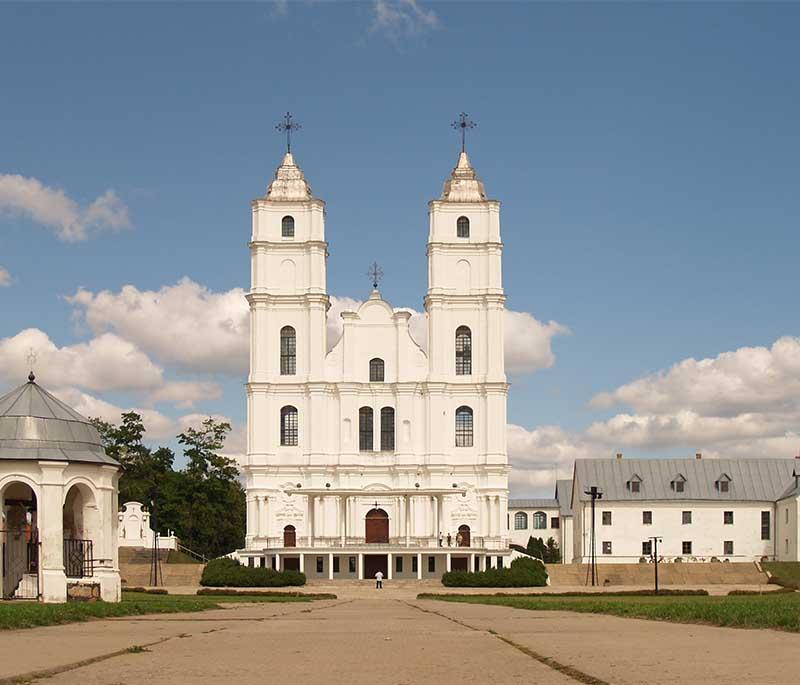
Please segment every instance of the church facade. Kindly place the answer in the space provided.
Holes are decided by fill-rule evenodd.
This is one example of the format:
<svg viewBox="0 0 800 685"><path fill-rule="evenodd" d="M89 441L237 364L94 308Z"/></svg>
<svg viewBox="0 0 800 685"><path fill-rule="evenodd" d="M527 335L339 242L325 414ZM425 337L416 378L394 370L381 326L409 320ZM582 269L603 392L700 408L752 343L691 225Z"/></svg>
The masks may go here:
<svg viewBox="0 0 800 685"><path fill-rule="evenodd" d="M502 244L500 234L500 202L489 199L464 150L439 197L428 205L427 349L423 349L409 332L410 312L394 309L379 293L377 279L371 294L356 310L342 312L342 335L337 341L327 339L326 214L324 201L315 197L291 153L287 153L264 197L252 201L251 288L247 296L251 314L250 371L247 387L248 422L247 453L242 467L247 491L247 543L237 556L249 565L302 570L311 578L370 578L380 569L388 578L436 578L449 569L483 569L508 563L508 464L505 435L507 391L503 352Z"/></svg>

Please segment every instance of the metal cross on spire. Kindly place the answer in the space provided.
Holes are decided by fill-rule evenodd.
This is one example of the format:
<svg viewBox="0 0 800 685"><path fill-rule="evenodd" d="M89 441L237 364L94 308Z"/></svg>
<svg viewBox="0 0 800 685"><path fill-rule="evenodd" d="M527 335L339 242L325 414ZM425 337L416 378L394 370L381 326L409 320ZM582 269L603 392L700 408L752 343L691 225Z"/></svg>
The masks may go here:
<svg viewBox="0 0 800 685"><path fill-rule="evenodd" d="M275 126L276 130L282 133L286 132L287 142L287 152L291 153L291 134L298 131L302 128L301 124L294 121L291 113L287 111L282 120Z"/></svg>
<svg viewBox="0 0 800 685"><path fill-rule="evenodd" d="M465 140L466 130L475 128L477 124L469 118L468 114L462 111L459 115L458 119L451 124L453 129L460 130L462 146L461 151L465 152Z"/></svg>
<svg viewBox="0 0 800 685"><path fill-rule="evenodd" d="M376 263L378 262L373 262L368 271L367 274L371 280L374 289L377 289L379 283L383 277L384 274L382 268Z"/></svg>
<svg viewBox="0 0 800 685"><path fill-rule="evenodd" d="M26 359L28 363L30 371L28 379L32 383L35 379L34 369L36 364L37 359L37 355L33 348L29 348L29 351Z"/></svg>

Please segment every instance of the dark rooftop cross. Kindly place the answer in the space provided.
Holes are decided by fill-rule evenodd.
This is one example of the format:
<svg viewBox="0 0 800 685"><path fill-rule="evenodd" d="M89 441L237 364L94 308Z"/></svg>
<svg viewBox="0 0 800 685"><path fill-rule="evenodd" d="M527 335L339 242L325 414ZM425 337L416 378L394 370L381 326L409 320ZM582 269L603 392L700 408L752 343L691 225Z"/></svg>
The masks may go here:
<svg viewBox="0 0 800 685"><path fill-rule="evenodd" d="M460 130L462 146L460 151L465 152L465 140L466 130L475 128L477 124L469 118L468 114L462 111L459 115L457 120L451 123L453 129Z"/></svg>
<svg viewBox="0 0 800 685"><path fill-rule="evenodd" d="M368 271L367 274L371 280L374 289L377 289L379 283L383 277L383 271L381 267L376 263L378 262L373 262Z"/></svg>
<svg viewBox="0 0 800 685"><path fill-rule="evenodd" d="M275 126L276 130L282 133L286 132L287 142L287 152L291 153L291 134L298 131L302 128L301 124L294 121L290 112L286 112L282 121Z"/></svg>

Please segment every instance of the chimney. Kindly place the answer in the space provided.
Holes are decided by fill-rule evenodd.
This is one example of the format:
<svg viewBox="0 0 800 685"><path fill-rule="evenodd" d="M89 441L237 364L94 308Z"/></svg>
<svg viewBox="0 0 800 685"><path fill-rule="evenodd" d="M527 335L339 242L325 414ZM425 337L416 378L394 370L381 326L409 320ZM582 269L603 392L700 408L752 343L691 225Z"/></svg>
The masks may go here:
<svg viewBox="0 0 800 685"><path fill-rule="evenodd" d="M701 452L697 452L696 455L695 454L697 460L701 460L702 458L702 454Z"/></svg>
<svg viewBox="0 0 800 685"><path fill-rule="evenodd" d="M623 454L622 452L618 452L617 454L616 452L616 458L617 460L621 460L623 458ZM798 458L800 458L799 456Z"/></svg>

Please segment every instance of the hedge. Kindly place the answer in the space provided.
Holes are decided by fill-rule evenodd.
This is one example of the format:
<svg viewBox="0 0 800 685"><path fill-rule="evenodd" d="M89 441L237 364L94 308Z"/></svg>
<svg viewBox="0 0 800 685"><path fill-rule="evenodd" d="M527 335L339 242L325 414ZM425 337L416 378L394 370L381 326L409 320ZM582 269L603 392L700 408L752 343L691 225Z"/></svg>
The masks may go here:
<svg viewBox="0 0 800 685"><path fill-rule="evenodd" d="M225 558L210 560L203 571L200 584L207 587L268 587L301 586L306 584L306 578L304 573L290 570L278 571L268 568L255 568L242 565L236 560Z"/></svg>
<svg viewBox="0 0 800 685"><path fill-rule="evenodd" d="M489 569L482 572L451 571L442 575L442 584L449 587L526 587L545 586L547 582L547 573L544 566L540 561L529 558L518 558L511 562L510 568Z"/></svg>

